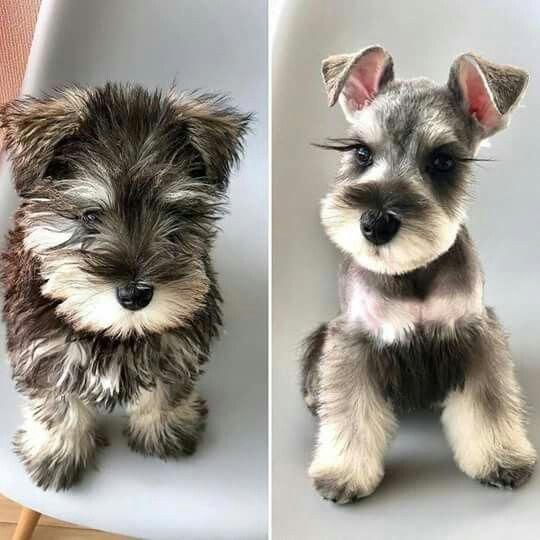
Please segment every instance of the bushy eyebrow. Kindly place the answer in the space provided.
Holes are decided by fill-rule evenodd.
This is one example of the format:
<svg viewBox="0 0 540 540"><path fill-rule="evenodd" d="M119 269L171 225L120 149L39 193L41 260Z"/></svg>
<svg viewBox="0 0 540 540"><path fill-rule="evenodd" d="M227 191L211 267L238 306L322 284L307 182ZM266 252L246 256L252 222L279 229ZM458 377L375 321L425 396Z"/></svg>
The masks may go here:
<svg viewBox="0 0 540 540"><path fill-rule="evenodd" d="M353 150L363 145L370 146L361 139L352 137L353 138L328 138L326 143L311 143L314 147L342 152Z"/></svg>

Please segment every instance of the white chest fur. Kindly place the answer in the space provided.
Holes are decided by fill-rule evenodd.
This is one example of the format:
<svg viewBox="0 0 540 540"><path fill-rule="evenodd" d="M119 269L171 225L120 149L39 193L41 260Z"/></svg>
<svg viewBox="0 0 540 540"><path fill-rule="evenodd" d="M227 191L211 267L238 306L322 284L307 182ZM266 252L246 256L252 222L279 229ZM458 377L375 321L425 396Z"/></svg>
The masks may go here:
<svg viewBox="0 0 540 540"><path fill-rule="evenodd" d="M435 289L426 299L398 299L386 297L378 291L369 289L361 282L354 283L347 305L346 315L350 321L359 324L384 343L390 343L402 340L419 327L435 326L452 328L459 320L481 314L484 310L483 301L483 287L480 279L470 292L460 291L452 292Z"/></svg>

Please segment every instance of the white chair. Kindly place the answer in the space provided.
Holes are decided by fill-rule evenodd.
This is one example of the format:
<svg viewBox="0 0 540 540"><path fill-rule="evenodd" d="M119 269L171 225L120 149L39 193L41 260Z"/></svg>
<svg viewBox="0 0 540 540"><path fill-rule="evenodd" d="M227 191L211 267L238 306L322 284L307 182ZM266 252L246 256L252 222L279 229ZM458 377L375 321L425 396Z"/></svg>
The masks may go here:
<svg viewBox="0 0 540 540"><path fill-rule="evenodd" d="M12 388L4 350L0 373L0 492L28 508L70 522L126 535L156 539L263 539L267 532L267 117L266 10L265 1L239 0L233 2L205 0L194 2L129 0L96 0L89 2L45 0L42 4L23 92L34 94L69 81L91 86L110 80L139 82L149 87L169 87L174 78L179 88L197 88L228 92L242 110L257 112L257 121L247 142L246 155L239 172L231 180L231 212L224 222L215 257L224 295L225 334L216 347L201 387L210 409L208 427L198 452L192 457L167 463L130 452L120 433L124 422L122 411L102 419L112 444L99 454L99 471L88 471L81 483L66 493L44 492L33 486L11 449L11 438L21 421L19 407L21 400ZM1 233L4 238L16 200L6 166L2 168L0 207Z"/></svg>
<svg viewBox="0 0 540 540"><path fill-rule="evenodd" d="M404 421L387 460L386 476L377 493L355 505L340 508L319 498L307 476L317 424L303 405L299 385L298 343L318 324L335 316L337 309L336 272L339 258L319 222L319 204L336 172L337 155L311 147L309 143L343 135L347 126L338 107L328 110L320 73L320 61L331 54L352 52L378 42L393 54L397 78L426 76L445 83L453 57L468 50L477 51L490 60L519 65L533 73L524 108L515 112L510 129L493 137L492 146L482 154L500 160L477 168L477 198L470 212L470 226L486 270L488 303L494 305L511 336L511 345L531 412L530 435L540 451L540 374L538 336L540 325L540 230L538 216L540 189L538 169L538 126L540 122L540 57L537 44L540 4L531 0L510 5L502 0L455 0L451 2L343 0L339 2L303 0L284 1L273 41L273 270L273 379L273 422L272 445L273 477L273 537L318 540L333 538L363 538L431 540L435 538L458 540L517 538L530 540L538 538L538 501L540 494L540 470L527 485L514 493L485 488L466 477L455 465L435 414L416 415Z"/></svg>

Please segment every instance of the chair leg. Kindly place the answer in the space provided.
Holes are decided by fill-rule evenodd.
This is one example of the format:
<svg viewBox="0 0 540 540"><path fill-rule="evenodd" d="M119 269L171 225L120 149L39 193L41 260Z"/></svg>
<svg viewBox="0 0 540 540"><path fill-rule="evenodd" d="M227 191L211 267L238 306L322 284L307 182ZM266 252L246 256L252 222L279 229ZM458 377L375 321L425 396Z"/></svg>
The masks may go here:
<svg viewBox="0 0 540 540"><path fill-rule="evenodd" d="M22 507L18 522L13 536L11 540L30 540L40 518L41 514L29 508Z"/></svg>

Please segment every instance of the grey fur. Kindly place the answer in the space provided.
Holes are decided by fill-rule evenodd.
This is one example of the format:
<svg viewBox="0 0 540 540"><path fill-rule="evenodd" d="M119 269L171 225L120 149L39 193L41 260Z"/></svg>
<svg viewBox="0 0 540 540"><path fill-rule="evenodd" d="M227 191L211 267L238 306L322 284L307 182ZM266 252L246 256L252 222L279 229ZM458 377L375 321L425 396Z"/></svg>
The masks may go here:
<svg viewBox="0 0 540 540"><path fill-rule="evenodd" d="M2 260L8 354L16 387L27 399L25 423L15 438L15 449L33 480L42 488L68 489L94 461L103 440L96 423L96 407L111 409L119 403L129 406L128 443L133 450L165 459L193 453L205 424L207 407L194 389L221 325L221 298L211 258L219 221L226 209L229 172L240 158L251 115L241 114L220 95L149 91L137 85L108 84L98 88L67 87L42 98L24 97L1 107L0 124L5 130L5 145L11 157L15 187L22 197ZM119 290L134 282L153 287L151 301L141 309L131 310L120 304Z"/></svg>
<svg viewBox="0 0 540 540"><path fill-rule="evenodd" d="M463 103L460 62L474 60L486 78L497 109L503 117L515 108L528 80L523 70L491 63L469 54L455 60L447 86L439 86L425 79L386 80L368 103L350 96L343 106L351 126L347 137L323 146L342 152L342 165L335 184L323 203L322 220L327 232L346 255L339 277L340 313L334 320L320 326L306 341L302 373L304 400L320 419L317 445L309 473L321 496L342 504L371 494L383 478L384 453L397 427L396 415L402 410L441 406L442 420L457 461L464 472L486 484L501 487L519 487L531 476L537 456L525 433L525 411L504 332L492 309L483 304L483 277L480 262L463 221L479 142L489 134ZM370 246L360 232L360 215L373 210L392 213L402 222L398 234L381 248ZM331 106L336 102L355 61L372 47L354 55L340 55L323 61L323 76ZM438 155L452 158L452 168L443 172L432 163ZM372 157L369 163L356 158L356 148L368 146ZM386 52L380 60L392 65Z"/></svg>
<svg viewBox="0 0 540 540"><path fill-rule="evenodd" d="M472 53L467 53L457 58L451 68L448 84L449 88L460 97L460 91L458 81L459 76L458 71L463 62L474 62L483 74L492 92L498 111L503 115L511 111L525 90L528 84L529 76L527 72L514 66L504 65L498 65Z"/></svg>
<svg viewBox="0 0 540 540"><path fill-rule="evenodd" d="M302 356L302 391L305 402L312 413L316 415L319 404L318 391L320 384L320 379L318 365L319 360L322 355L327 336L327 324L322 324L310 334L304 343L304 352Z"/></svg>
<svg viewBox="0 0 540 540"><path fill-rule="evenodd" d="M30 452L25 442L26 430L22 428L16 432L13 441L13 447L15 452L19 457L31 479L37 486L45 490L52 489L58 491L67 489L81 480L85 470L90 467L97 469L96 460L98 451L109 444L107 439L98 429L96 425L92 425L89 429L84 430L78 444L83 450L81 453L70 451L62 451L67 447L72 448L66 440L50 451L44 451L37 457ZM27 405L28 412L47 429L51 430L60 425L73 406L65 395L50 393L40 399L30 400ZM65 430L66 439L73 435L69 430Z"/></svg>
<svg viewBox="0 0 540 540"><path fill-rule="evenodd" d="M153 413L155 406L154 402L149 405L141 404L141 400L135 400L131 409L130 421L125 431L129 446L133 450L148 456L157 456L162 459L177 458L183 455L190 455L195 452L201 434L205 428L208 409L205 400L197 396L193 390L187 393L184 385L170 385L165 388L166 393L163 397L163 401L159 406L163 412L156 426L157 436L150 436L150 430L139 430L137 424L137 420ZM181 422L177 421L179 415L174 412L182 408L193 394L194 400L189 406L190 416L184 415Z"/></svg>

